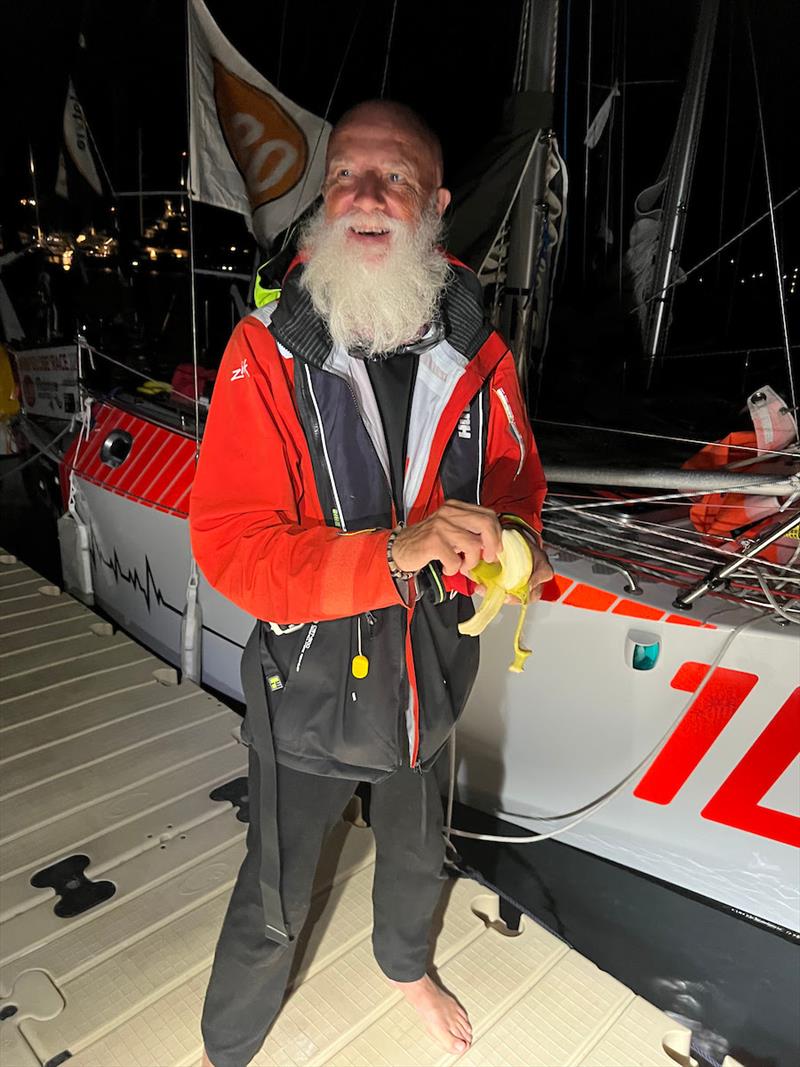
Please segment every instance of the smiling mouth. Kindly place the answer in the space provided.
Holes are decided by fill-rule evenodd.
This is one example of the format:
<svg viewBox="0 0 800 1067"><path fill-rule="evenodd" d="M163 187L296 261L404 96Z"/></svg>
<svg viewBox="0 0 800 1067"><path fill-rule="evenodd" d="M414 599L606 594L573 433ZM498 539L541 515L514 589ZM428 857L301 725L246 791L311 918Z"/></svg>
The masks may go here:
<svg viewBox="0 0 800 1067"><path fill-rule="evenodd" d="M374 238L386 236L390 232L388 229L374 228L362 228L350 227L350 232L351 232L360 237Z"/></svg>

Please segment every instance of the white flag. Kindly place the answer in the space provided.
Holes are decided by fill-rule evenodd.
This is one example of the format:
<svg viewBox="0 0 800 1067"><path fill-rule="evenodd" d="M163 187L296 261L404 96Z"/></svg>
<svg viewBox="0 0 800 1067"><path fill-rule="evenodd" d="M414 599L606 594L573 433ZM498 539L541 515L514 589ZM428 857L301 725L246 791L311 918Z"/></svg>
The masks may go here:
<svg viewBox="0 0 800 1067"><path fill-rule="evenodd" d="M253 68L231 45L218 28L202 0L191 0L189 11L190 126L190 194L193 199L243 213L259 242L266 245L312 203L321 190L330 124L293 103Z"/></svg>
<svg viewBox="0 0 800 1067"><path fill-rule="evenodd" d="M68 83L68 90L63 123L65 145L76 167L98 196L102 194L102 187L90 146L88 129L82 107L77 98L71 79Z"/></svg>
<svg viewBox="0 0 800 1067"><path fill-rule="evenodd" d="M609 119L615 97L620 97L620 93L617 82L615 82L587 130L584 141L584 144L590 149L594 148L601 138Z"/></svg>

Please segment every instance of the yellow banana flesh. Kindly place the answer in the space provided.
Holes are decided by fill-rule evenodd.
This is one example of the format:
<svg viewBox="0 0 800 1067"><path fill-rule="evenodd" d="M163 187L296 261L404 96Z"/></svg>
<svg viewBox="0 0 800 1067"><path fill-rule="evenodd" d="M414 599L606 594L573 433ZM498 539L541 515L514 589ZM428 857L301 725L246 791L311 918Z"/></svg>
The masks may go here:
<svg viewBox="0 0 800 1067"><path fill-rule="evenodd" d="M502 533L503 546L496 563L489 563L482 560L470 571L471 578L486 589L482 603L472 618L459 625L459 633L470 636L478 636L499 612L509 593L520 601L520 613L514 637L514 660L508 670L519 674L524 668L524 662L531 653L519 644L528 604L530 579L533 563L530 548L527 541L518 531L505 529Z"/></svg>

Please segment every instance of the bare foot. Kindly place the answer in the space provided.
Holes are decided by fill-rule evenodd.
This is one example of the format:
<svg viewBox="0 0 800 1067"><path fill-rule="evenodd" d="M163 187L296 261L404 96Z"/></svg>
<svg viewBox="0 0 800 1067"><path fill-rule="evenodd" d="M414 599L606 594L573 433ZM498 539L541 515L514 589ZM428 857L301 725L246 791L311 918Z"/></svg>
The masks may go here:
<svg viewBox="0 0 800 1067"><path fill-rule="evenodd" d="M430 976L426 975L415 982L402 982L390 980L391 985L401 991L407 1000L419 1013L429 1033L449 1052L459 1054L464 1052L471 1046L472 1032L467 1013L456 1001L453 997L434 983Z"/></svg>

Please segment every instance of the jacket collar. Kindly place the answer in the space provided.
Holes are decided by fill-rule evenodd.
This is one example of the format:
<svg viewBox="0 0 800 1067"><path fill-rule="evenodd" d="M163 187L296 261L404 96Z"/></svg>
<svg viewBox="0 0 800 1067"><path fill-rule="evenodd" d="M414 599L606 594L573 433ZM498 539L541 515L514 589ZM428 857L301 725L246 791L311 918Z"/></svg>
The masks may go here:
<svg viewBox="0 0 800 1067"><path fill-rule="evenodd" d="M271 330L275 339L293 355L317 368L322 369L333 347L333 343L324 320L314 310L309 293L300 284L303 268L302 262L297 262L285 279L280 299L271 321ZM468 360L472 359L491 333L491 327L486 324L482 301L481 289L476 277L469 269L451 259L451 274L442 295L439 313L445 336L454 349Z"/></svg>

